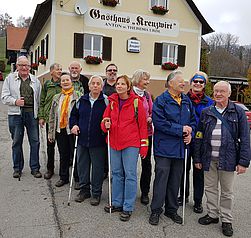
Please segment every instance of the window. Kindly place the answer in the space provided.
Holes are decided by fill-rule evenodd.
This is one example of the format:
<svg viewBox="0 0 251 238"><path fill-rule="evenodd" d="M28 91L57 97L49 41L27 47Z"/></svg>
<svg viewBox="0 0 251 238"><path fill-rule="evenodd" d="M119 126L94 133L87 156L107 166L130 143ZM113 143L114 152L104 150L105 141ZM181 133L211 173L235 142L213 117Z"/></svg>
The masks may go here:
<svg viewBox="0 0 251 238"><path fill-rule="evenodd" d="M166 10L167 8L167 4L168 0L151 0L151 8L154 6L163 6Z"/></svg>
<svg viewBox="0 0 251 238"><path fill-rule="evenodd" d="M102 36L96 35L84 34L84 43L83 41L84 52L83 57L85 57L89 55L91 56L102 57Z"/></svg>
<svg viewBox="0 0 251 238"><path fill-rule="evenodd" d="M106 61L111 61L112 51L112 38L99 35L86 34L80 33L74 33L74 46L73 57L76 58L83 58L89 55L99 57Z"/></svg>
<svg viewBox="0 0 251 238"><path fill-rule="evenodd" d="M41 56L44 56L45 50L44 52L45 46L45 41L43 38L41 41Z"/></svg>
<svg viewBox="0 0 251 238"><path fill-rule="evenodd" d="M161 65L166 62L169 62L174 63L179 65L177 66L183 67L185 66L186 46L182 45L165 43L158 43L156 42L154 46L154 65Z"/></svg>
<svg viewBox="0 0 251 238"><path fill-rule="evenodd" d="M49 51L49 35L47 34L45 38L45 56L48 60L49 55L48 53Z"/></svg>
<svg viewBox="0 0 251 238"><path fill-rule="evenodd" d="M177 64L178 49L178 45L172 44L163 44L162 51L162 63L169 62L176 64Z"/></svg>

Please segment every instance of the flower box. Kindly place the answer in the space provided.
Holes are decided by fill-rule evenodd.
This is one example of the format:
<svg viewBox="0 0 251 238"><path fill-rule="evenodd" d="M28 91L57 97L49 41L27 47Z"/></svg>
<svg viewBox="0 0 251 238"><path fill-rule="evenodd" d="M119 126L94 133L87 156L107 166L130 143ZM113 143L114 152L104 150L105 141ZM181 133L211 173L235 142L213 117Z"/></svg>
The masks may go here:
<svg viewBox="0 0 251 238"><path fill-rule="evenodd" d="M152 10L154 14L164 15L169 11L163 6L156 6L156 5L152 7L151 10Z"/></svg>
<svg viewBox="0 0 251 238"><path fill-rule="evenodd" d="M118 4L118 1L114 0L102 0L103 5L107 6L114 7Z"/></svg>
<svg viewBox="0 0 251 238"><path fill-rule="evenodd" d="M102 63L102 59L100 57L92 56L89 55L89 56L84 57L84 61L85 60L87 64L98 64Z"/></svg>
<svg viewBox="0 0 251 238"><path fill-rule="evenodd" d="M38 60L39 63L45 65L46 65L47 58L44 56L40 56Z"/></svg>
<svg viewBox="0 0 251 238"><path fill-rule="evenodd" d="M38 64L36 63L32 63L31 65L31 69L34 70L38 70Z"/></svg>
<svg viewBox="0 0 251 238"><path fill-rule="evenodd" d="M174 70L178 68L178 65L170 62L165 62L167 63L163 63L161 67L163 70Z"/></svg>

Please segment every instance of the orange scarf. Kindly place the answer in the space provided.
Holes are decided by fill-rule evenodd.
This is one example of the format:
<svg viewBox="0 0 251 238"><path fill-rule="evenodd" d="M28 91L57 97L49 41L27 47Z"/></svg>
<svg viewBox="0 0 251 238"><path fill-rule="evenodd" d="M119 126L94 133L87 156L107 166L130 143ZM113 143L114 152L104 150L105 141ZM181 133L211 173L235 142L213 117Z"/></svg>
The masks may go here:
<svg viewBox="0 0 251 238"><path fill-rule="evenodd" d="M61 106L60 121L60 128L66 128L66 127L68 123L68 110L70 99L70 97L73 93L74 89L73 87L67 90L62 89L62 94L66 95L65 96Z"/></svg>

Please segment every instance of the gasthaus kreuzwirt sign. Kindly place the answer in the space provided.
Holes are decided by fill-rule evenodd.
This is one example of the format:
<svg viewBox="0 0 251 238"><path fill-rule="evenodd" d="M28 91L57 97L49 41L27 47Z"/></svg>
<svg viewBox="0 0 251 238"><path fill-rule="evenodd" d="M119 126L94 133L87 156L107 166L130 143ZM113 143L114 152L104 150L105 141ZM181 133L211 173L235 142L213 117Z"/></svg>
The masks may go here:
<svg viewBox="0 0 251 238"><path fill-rule="evenodd" d="M90 8L84 16L84 23L88 26L96 27L101 28L107 28L113 30L127 31L152 34L156 34L166 36L177 37L179 33L179 24L177 20L168 19L162 18L152 17L144 15L127 13L128 12L118 12L107 10L95 8Z"/></svg>

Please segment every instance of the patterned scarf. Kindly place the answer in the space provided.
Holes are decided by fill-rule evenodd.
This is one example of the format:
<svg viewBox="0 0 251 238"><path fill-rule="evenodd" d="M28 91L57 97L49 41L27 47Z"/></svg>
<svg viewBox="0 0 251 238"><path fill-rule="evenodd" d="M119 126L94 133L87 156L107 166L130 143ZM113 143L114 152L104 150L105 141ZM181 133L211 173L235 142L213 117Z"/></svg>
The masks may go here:
<svg viewBox="0 0 251 238"><path fill-rule="evenodd" d="M204 97L204 91L197 94L193 93L191 89L190 90L188 93L188 95L191 101L195 104L199 104Z"/></svg>
<svg viewBox="0 0 251 238"><path fill-rule="evenodd" d="M68 110L70 99L70 97L73 93L74 89L73 87L71 88L66 90L62 89L62 94L66 95L65 96L64 99L62 103L60 117L60 128L66 128L66 127L68 123Z"/></svg>
<svg viewBox="0 0 251 238"><path fill-rule="evenodd" d="M134 86L133 85L133 90L138 96L143 97L144 95L145 90L139 89L138 87Z"/></svg>

